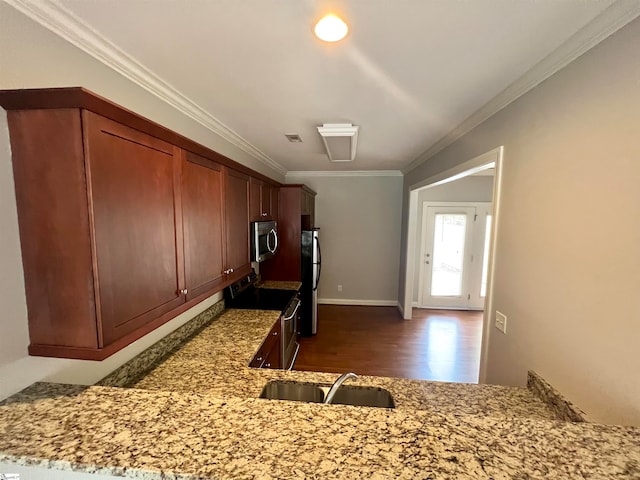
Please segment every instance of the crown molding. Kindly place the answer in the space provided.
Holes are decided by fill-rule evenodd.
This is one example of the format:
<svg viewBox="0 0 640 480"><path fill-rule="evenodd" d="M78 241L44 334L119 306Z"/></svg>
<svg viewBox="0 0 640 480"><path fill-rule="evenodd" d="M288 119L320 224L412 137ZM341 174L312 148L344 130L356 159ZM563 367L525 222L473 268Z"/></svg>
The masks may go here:
<svg viewBox="0 0 640 480"><path fill-rule="evenodd" d="M290 171L286 173L285 180L291 177L402 177L403 173L398 170L373 170L369 171Z"/></svg>
<svg viewBox="0 0 640 480"><path fill-rule="evenodd" d="M640 15L640 3L636 0L618 0L573 35L569 39L486 104L470 116L454 129L419 155L402 170L405 175L423 163L517 99L624 26Z"/></svg>
<svg viewBox="0 0 640 480"><path fill-rule="evenodd" d="M238 148L281 174L286 174L286 169L263 152L251 144L234 131L164 80L103 36L62 5L53 1L5 0L8 4L49 30L120 74Z"/></svg>

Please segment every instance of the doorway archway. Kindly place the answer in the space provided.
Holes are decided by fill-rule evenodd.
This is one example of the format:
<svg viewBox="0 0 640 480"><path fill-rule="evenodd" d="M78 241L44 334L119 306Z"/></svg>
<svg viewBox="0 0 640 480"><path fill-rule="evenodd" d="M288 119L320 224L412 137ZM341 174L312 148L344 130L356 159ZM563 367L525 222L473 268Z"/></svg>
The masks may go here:
<svg viewBox="0 0 640 480"><path fill-rule="evenodd" d="M404 297L400 303L404 320L412 318L415 267L419 253L417 244L418 204L418 194L420 190L444 184L490 168L495 168L495 172L492 203L493 207L489 253L487 290L485 299L479 382L483 383L486 377L487 355L493 307L493 290L495 255L497 245L496 236L499 226L500 217L503 156L504 147L500 146L490 151L466 161L452 168L414 184L409 187L409 205L406 244L405 286Z"/></svg>

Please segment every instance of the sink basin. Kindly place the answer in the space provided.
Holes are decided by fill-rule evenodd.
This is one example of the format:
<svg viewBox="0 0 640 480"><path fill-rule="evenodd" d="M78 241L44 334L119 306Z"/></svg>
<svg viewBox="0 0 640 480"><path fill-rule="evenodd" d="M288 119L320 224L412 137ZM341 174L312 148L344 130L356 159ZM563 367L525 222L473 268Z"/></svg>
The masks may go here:
<svg viewBox="0 0 640 480"><path fill-rule="evenodd" d="M381 388L369 387L348 386L342 385L335 395L332 402L334 404L388 408L395 408L395 403L390 393L386 390Z"/></svg>
<svg viewBox="0 0 640 480"><path fill-rule="evenodd" d="M292 382L270 381L264 387L259 398L297 401L323 403L325 393L319 385L308 383Z"/></svg>
<svg viewBox="0 0 640 480"><path fill-rule="evenodd" d="M278 381L270 381L264 387L259 398L265 399L299 401L306 402L322 403L331 385L321 385L310 383ZM347 386L344 385L339 388L334 397L332 404L341 404L345 405L390 408L395 408L395 403L390 393L386 389L371 387Z"/></svg>

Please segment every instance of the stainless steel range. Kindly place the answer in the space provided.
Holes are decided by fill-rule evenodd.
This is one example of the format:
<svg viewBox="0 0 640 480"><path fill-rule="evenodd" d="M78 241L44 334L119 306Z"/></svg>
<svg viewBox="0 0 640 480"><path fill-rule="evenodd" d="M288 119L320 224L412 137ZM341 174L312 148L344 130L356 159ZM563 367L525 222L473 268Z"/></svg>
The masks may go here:
<svg viewBox="0 0 640 480"><path fill-rule="evenodd" d="M299 347L297 340L298 323L301 301L296 291L290 290L260 288L256 286L261 278L253 270L250 274L226 288L224 292L226 308L269 310L281 311L280 319L282 332L280 349L281 347L282 368L290 370L293 366Z"/></svg>

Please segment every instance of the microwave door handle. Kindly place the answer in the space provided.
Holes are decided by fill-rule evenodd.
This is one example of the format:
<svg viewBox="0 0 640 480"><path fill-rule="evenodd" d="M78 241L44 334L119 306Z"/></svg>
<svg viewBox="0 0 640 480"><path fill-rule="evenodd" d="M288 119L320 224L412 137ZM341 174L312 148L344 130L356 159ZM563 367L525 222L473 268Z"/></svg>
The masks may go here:
<svg viewBox="0 0 640 480"><path fill-rule="evenodd" d="M267 236L267 247L270 253L273 254L275 253L278 247L278 238L277 233L275 229L271 229ZM274 244L273 248L271 248L270 241L271 235L273 235L274 240Z"/></svg>
<svg viewBox="0 0 640 480"><path fill-rule="evenodd" d="M273 253L270 243L270 231L266 236L266 245L269 252Z"/></svg>

